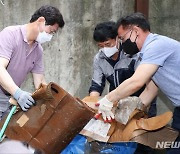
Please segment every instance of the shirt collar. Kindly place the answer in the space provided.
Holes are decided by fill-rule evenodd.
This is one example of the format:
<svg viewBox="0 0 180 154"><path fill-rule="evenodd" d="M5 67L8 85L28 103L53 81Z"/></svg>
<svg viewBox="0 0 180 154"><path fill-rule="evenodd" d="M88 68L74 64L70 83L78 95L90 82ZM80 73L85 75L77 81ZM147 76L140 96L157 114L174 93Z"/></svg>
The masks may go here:
<svg viewBox="0 0 180 154"><path fill-rule="evenodd" d="M23 39L27 44L28 42L26 36L27 31L26 26L28 25L22 25L21 27L22 37L23 35Z"/></svg>
<svg viewBox="0 0 180 154"><path fill-rule="evenodd" d="M147 45L156 39L155 35L156 36L159 34L156 34L150 33L146 38L142 47L140 51L140 53L143 53L145 48L146 48Z"/></svg>
<svg viewBox="0 0 180 154"><path fill-rule="evenodd" d="M27 33L27 24L21 26L21 30L24 42L28 43L26 35ZM33 43L37 45L39 43L37 41L33 41L35 42Z"/></svg>

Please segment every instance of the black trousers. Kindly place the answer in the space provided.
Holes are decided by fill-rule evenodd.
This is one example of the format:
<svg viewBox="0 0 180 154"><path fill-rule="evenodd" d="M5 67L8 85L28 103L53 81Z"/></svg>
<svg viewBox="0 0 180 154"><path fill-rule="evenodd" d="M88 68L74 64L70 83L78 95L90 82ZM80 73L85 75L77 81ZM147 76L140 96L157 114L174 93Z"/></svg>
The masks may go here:
<svg viewBox="0 0 180 154"><path fill-rule="evenodd" d="M180 107L176 107L174 110L173 117L172 128L173 128L180 132ZM170 148L172 149L167 149L167 154L180 154L180 148ZM180 136L178 136L175 142L180 142Z"/></svg>
<svg viewBox="0 0 180 154"><path fill-rule="evenodd" d="M137 148L134 154L154 154L154 152L152 148L141 144L139 143L138 142ZM153 117L157 115L156 100L158 98L155 98L152 102L148 112L148 116L149 118Z"/></svg>

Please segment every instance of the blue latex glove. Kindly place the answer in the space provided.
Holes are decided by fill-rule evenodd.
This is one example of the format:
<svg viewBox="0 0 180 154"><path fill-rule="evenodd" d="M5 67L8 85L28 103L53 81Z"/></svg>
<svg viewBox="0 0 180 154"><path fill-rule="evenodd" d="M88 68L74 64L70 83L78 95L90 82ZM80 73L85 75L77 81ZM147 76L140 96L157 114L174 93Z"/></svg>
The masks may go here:
<svg viewBox="0 0 180 154"><path fill-rule="evenodd" d="M35 104L35 102L31 95L31 93L29 93L20 89L21 88L18 88L13 96L17 101L23 111L27 111L30 107L31 106Z"/></svg>

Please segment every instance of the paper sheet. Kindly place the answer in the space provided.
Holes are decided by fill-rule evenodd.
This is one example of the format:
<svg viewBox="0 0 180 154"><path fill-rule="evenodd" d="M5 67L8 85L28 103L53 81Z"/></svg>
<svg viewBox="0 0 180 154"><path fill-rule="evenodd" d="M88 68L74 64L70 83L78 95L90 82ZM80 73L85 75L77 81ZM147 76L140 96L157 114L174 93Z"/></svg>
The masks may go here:
<svg viewBox="0 0 180 154"><path fill-rule="evenodd" d="M86 130L93 133L97 134L105 138L105 136L106 138L111 125L108 123L104 123L103 121L99 120L91 119L88 124L84 127L84 130Z"/></svg>

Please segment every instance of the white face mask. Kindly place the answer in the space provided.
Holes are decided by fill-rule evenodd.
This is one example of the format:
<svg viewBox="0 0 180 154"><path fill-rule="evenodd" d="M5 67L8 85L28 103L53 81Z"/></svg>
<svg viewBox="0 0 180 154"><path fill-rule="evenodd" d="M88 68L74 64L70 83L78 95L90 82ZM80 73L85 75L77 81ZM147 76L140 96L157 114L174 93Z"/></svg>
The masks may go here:
<svg viewBox="0 0 180 154"><path fill-rule="evenodd" d="M39 33L36 39L37 42L41 43L41 44L51 40L53 35L45 32L46 31L40 32L39 30ZM44 25L45 27L45 23L44 21Z"/></svg>
<svg viewBox="0 0 180 154"><path fill-rule="evenodd" d="M44 30L43 32L39 32L38 37L37 35L36 41L42 44L43 43L48 42L46 41L51 41L53 35L45 32Z"/></svg>
<svg viewBox="0 0 180 154"><path fill-rule="evenodd" d="M117 51L118 53L118 49L116 48L116 44L114 47L104 47L102 51L104 52L104 53L108 58L115 54Z"/></svg>

